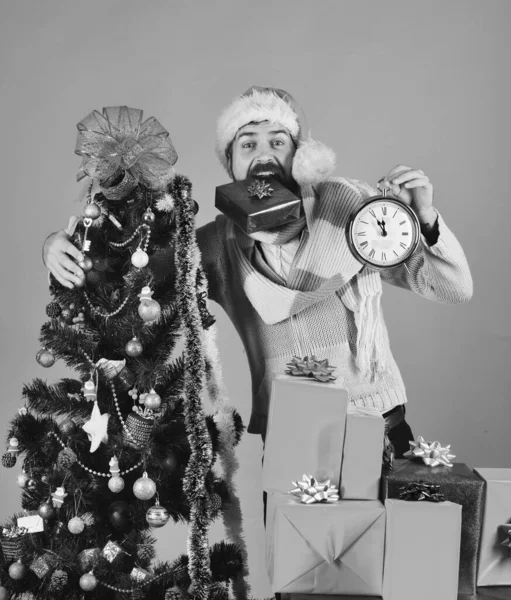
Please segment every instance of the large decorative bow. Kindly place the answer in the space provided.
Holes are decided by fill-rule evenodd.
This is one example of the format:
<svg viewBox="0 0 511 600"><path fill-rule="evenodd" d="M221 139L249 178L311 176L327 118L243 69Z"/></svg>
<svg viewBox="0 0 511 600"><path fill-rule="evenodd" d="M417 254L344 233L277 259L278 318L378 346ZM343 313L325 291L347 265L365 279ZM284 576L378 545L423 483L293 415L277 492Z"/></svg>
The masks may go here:
<svg viewBox="0 0 511 600"><path fill-rule="evenodd" d="M442 447L439 441L430 442L426 442L422 436L418 436L416 441L410 441L410 450L404 454L405 457L411 459L421 459L427 466L434 467L441 465L452 468L453 464L450 460L456 457L450 452L450 445Z"/></svg>
<svg viewBox="0 0 511 600"><path fill-rule="evenodd" d="M77 177L78 182L87 175L100 183L102 191L107 198L115 200L123 198L139 184L153 190L163 189L173 177L174 173L172 168L177 160L177 154L168 133L154 117L142 121L143 111L125 106L103 107L103 113L94 110L77 124L78 133L74 152L83 158Z"/></svg>
<svg viewBox="0 0 511 600"><path fill-rule="evenodd" d="M302 503L308 504L317 503L332 503L339 500L339 496L337 488L334 486L330 485L330 479L324 482L320 482L310 475L308 476L304 474L303 477L303 481L294 481L292 482L295 488L288 493L300 497Z"/></svg>
<svg viewBox="0 0 511 600"><path fill-rule="evenodd" d="M399 493L399 497L401 500L412 501L418 501L441 502L445 501L445 496L439 492L440 486L436 484L429 484L422 481L414 482L400 488Z"/></svg>
<svg viewBox="0 0 511 600"><path fill-rule="evenodd" d="M297 357L293 357L290 363L287 364L286 374L311 378L321 382L327 382L337 379L332 374L336 367L329 365L328 359L318 360L313 354L309 357L307 356L303 358Z"/></svg>

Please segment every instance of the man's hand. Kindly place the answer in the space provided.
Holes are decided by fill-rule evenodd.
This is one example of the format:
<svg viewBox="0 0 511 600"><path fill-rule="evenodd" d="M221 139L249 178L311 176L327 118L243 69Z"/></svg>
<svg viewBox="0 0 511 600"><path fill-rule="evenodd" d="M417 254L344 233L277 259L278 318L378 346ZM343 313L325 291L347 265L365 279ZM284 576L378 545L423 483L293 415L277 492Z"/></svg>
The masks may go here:
<svg viewBox="0 0 511 600"><path fill-rule="evenodd" d="M43 261L45 265L56 279L64 286L71 289L76 285L80 286L84 282L85 275L83 270L74 262L83 260L83 254L69 240L68 231L63 229L52 234L45 240L43 247Z"/></svg>
<svg viewBox="0 0 511 600"><path fill-rule="evenodd" d="M435 222L437 216L433 208L433 187L429 179L422 170L413 168L403 165L396 165L383 179L383 183L387 183L391 193L393 195L407 204L413 209L422 225L432 226Z"/></svg>

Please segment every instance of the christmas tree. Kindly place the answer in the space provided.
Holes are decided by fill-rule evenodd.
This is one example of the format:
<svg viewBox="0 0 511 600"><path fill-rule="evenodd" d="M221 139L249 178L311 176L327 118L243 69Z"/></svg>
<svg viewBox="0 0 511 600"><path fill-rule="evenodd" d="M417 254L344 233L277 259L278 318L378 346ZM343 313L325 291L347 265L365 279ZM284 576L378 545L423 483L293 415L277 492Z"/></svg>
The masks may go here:
<svg viewBox="0 0 511 600"><path fill-rule="evenodd" d="M14 467L20 454L23 468L18 478L23 510L4 523L0 539L3 555L0 579L0 598L75 599L130 598L155 599L247 597L246 554L240 529L241 517L232 479L238 465L233 451L244 429L240 417L227 402L214 340L214 319L206 307L207 285L195 239L195 215L199 206L192 200L190 181L172 170L178 157L167 132L154 117L143 121L141 110L124 107L111 107L91 113L78 124L76 153L83 157L78 179L88 177L85 210L72 235L72 241L85 255L80 265L86 275L83 285L70 290L50 277L51 300L46 309L49 320L42 327L37 362L48 368L59 358L77 373L76 378L65 378L51 385L38 377L23 389L25 404L9 424L7 452L1 457L4 467ZM171 562L155 562L153 528L163 527L168 521L189 523L188 551ZM209 547L208 530L213 518L223 517L229 540ZM202 400L208 392L213 412L207 415Z"/></svg>

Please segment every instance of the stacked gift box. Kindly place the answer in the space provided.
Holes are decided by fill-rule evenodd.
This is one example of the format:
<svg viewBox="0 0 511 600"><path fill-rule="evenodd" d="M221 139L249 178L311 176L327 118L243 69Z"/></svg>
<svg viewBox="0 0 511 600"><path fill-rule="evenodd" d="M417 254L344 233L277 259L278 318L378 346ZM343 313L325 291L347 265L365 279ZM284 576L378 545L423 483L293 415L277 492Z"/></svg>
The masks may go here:
<svg viewBox="0 0 511 600"><path fill-rule="evenodd" d="M309 594L351 597L379 597L385 600L457 600L458 594L475 595L477 586L511 586L511 469L470 469L466 464L454 462L450 447L416 438L405 458L396 460L391 468L382 468L385 433L384 420L378 410L350 407L346 391L334 385L305 378L282 376L273 381L266 438L263 471L263 486L268 495L266 519L267 567L273 593L293 594L293 599Z"/></svg>

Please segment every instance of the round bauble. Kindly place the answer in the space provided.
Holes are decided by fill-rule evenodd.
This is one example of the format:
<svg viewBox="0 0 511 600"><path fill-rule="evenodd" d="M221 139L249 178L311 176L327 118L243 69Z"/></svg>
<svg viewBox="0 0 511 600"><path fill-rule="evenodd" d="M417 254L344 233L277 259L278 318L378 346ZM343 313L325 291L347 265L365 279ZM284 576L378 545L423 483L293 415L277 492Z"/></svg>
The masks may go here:
<svg viewBox="0 0 511 600"><path fill-rule="evenodd" d="M75 432L76 428L76 423L71 419L69 418L62 421L59 426L61 433L66 436L70 436L71 435Z"/></svg>
<svg viewBox="0 0 511 600"><path fill-rule="evenodd" d="M158 528L164 526L169 520L170 516L168 510L164 507L158 504L157 505L150 507L146 513L146 520L150 526L154 528Z"/></svg>
<svg viewBox="0 0 511 600"><path fill-rule="evenodd" d="M110 523L117 529L121 531L126 531L130 529L132 525L131 523L133 515L133 509L130 505L123 501L116 501L109 506L108 513Z"/></svg>
<svg viewBox="0 0 511 600"><path fill-rule="evenodd" d="M150 208L144 213L143 217L143 221L148 224L150 224L154 223L155 219L155 216L151 209Z"/></svg>
<svg viewBox="0 0 511 600"><path fill-rule="evenodd" d="M94 202L90 202L85 206L84 211L84 218L88 218L94 220L98 219L101 215L101 209L99 205Z"/></svg>
<svg viewBox="0 0 511 600"><path fill-rule="evenodd" d="M85 524L83 520L79 517L73 517L68 523L68 528L71 533L75 535L82 533L85 527Z"/></svg>
<svg viewBox="0 0 511 600"><path fill-rule="evenodd" d="M8 571L11 578L15 580L21 580L27 575L29 570L27 566L22 563L20 559L18 561L11 564Z"/></svg>
<svg viewBox="0 0 511 600"><path fill-rule="evenodd" d="M199 210L199 206L197 202L196 201L192 199L191 201L192 205L192 210L195 216L197 214Z"/></svg>
<svg viewBox="0 0 511 600"><path fill-rule="evenodd" d="M124 488L125 487L125 483L123 478L119 476L115 476L117 477L111 477L108 482L108 487L113 493L117 493L121 492Z"/></svg>
<svg viewBox="0 0 511 600"><path fill-rule="evenodd" d="M170 453L163 461L163 466L167 472L173 472L176 468L178 464L178 461L175 455L171 454Z"/></svg>
<svg viewBox="0 0 511 600"><path fill-rule="evenodd" d="M154 411L159 409L161 405L161 397L156 393L153 388L145 397L144 403L147 408Z"/></svg>
<svg viewBox="0 0 511 600"><path fill-rule="evenodd" d="M10 594L8 590L4 586L0 586L0 600L9 600L10 596Z"/></svg>
<svg viewBox="0 0 511 600"><path fill-rule="evenodd" d="M152 299L144 299L140 304L138 308L138 312L140 317L146 322L152 322L156 321L160 318L161 314L161 309L160 304L156 301Z"/></svg>
<svg viewBox="0 0 511 600"><path fill-rule="evenodd" d="M143 351L143 347L138 338L135 337L126 343L125 350L126 354L131 357L137 357L141 355Z"/></svg>
<svg viewBox="0 0 511 600"><path fill-rule="evenodd" d="M45 484L48 484L50 480L49 476L48 475L45 475L41 476L41 482Z"/></svg>
<svg viewBox="0 0 511 600"><path fill-rule="evenodd" d="M91 591L95 589L97 585L97 580L93 573L91 572L85 574L81 576L79 583L81 589L85 591Z"/></svg>
<svg viewBox="0 0 511 600"><path fill-rule="evenodd" d="M94 265L92 259L89 257L85 256L82 260L78 262L78 266L86 273L92 270Z"/></svg>
<svg viewBox="0 0 511 600"><path fill-rule="evenodd" d="M46 307L46 313L48 317L53 318L57 318L60 316L61 312L61 308L59 304L60 303L54 302L49 303Z"/></svg>
<svg viewBox="0 0 511 600"><path fill-rule="evenodd" d="M55 357L51 351L46 349L42 349L37 353L36 358L37 362L43 367L48 368L52 366L55 362Z"/></svg>
<svg viewBox="0 0 511 600"><path fill-rule="evenodd" d="M25 489L29 491L34 491L37 487L37 482L35 479L31 478L26 482Z"/></svg>
<svg viewBox="0 0 511 600"><path fill-rule="evenodd" d="M56 515L56 511L54 507L49 503L45 502L40 505L38 509L38 513L40 517L46 520L48 520L52 518Z"/></svg>
<svg viewBox="0 0 511 600"><path fill-rule="evenodd" d="M25 488L25 487L27 483L30 479L30 477L27 473L23 472L18 475L17 480L17 485L21 488Z"/></svg>
<svg viewBox="0 0 511 600"><path fill-rule="evenodd" d="M134 266L138 268L143 268L148 264L149 260L148 254L139 247L133 254L131 258L131 261Z"/></svg>
<svg viewBox="0 0 511 600"><path fill-rule="evenodd" d="M93 287L99 285L102 280L102 274L98 271L94 269L92 270L87 272L85 278L86 282Z"/></svg>
<svg viewBox="0 0 511 600"><path fill-rule="evenodd" d="M70 308L63 308L61 312L61 317L67 324L72 323L73 315L73 314Z"/></svg>
<svg viewBox="0 0 511 600"><path fill-rule="evenodd" d="M7 452L2 455L2 465L6 468L13 468L16 463L16 455L13 453Z"/></svg>
<svg viewBox="0 0 511 600"><path fill-rule="evenodd" d="M156 492L156 486L155 482L148 477L147 472L144 472L143 476L135 481L133 488L133 492L136 497L140 500L148 500L154 496Z"/></svg>

